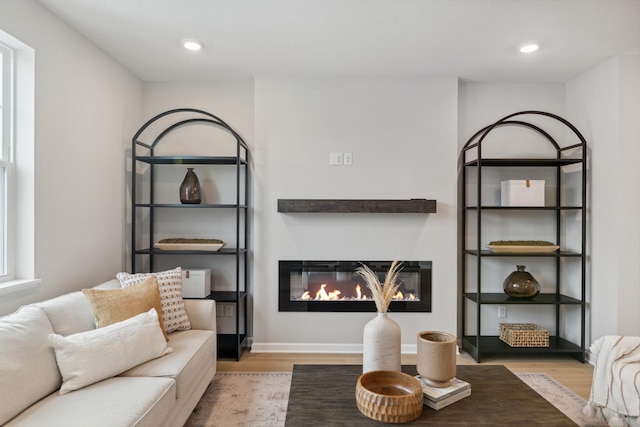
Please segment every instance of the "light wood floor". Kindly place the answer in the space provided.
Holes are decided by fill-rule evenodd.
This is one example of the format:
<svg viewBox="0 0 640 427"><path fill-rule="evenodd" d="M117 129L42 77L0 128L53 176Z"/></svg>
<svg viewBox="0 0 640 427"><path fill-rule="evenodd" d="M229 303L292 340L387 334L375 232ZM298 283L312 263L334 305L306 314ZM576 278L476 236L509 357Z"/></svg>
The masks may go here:
<svg viewBox="0 0 640 427"><path fill-rule="evenodd" d="M582 397L588 400L592 379L593 367L588 363L582 363L569 357L565 358L560 357L556 358L495 358L478 365L493 365L498 364L504 365L514 373L546 373ZM222 360L217 361L217 369L222 372L228 371L262 372L267 371L290 372L294 364L362 364L362 356L357 354L318 354L296 353L253 353L246 351L240 361ZM458 364L473 365L479 364L467 354L464 353L458 356ZM415 355L402 355L402 363L407 365L414 364L416 359Z"/></svg>

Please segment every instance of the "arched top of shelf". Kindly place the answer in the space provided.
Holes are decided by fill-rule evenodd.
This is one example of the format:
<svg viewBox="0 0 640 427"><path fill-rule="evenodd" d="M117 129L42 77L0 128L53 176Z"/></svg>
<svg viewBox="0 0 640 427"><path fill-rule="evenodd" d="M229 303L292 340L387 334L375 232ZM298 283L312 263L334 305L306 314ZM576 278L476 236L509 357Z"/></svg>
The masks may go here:
<svg viewBox="0 0 640 427"><path fill-rule="evenodd" d="M476 132L465 144L462 151L463 153L471 149L476 148L481 149L483 141L488 134L497 128L505 126L520 126L534 131L542 135L552 145L556 152L558 160L560 159L562 152L571 149L582 148L584 154L586 146L586 140L574 125L565 119L552 113L530 110L528 111L523 111L511 114L504 117L494 123L483 128ZM542 116L550 118L561 123L571 130L579 140L579 143L563 147L562 148L552 136L538 125L522 120L521 116L528 116L526 115ZM477 156L480 157L480 151Z"/></svg>
<svg viewBox="0 0 640 427"><path fill-rule="evenodd" d="M137 131L132 140L134 144L138 144L146 147L152 149L169 133L183 126L193 124L209 124L223 129L227 131L235 137L237 144L247 150L249 150L245 142L242 138L235 130L219 117L208 112L202 110L191 108L180 108L166 111L155 116L149 120ZM159 133L153 140L152 144L145 144L139 141L140 136L144 133L145 130L155 123L169 115L191 113L194 117L180 119L174 122Z"/></svg>

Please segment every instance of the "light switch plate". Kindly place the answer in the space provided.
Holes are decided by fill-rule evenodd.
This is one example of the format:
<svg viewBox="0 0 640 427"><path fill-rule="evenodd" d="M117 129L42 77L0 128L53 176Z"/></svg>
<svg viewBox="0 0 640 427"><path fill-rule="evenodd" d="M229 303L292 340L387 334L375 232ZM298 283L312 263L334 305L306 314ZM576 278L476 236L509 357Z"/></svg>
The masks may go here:
<svg viewBox="0 0 640 427"><path fill-rule="evenodd" d="M342 165L343 163L343 158L342 153L338 152L331 152L330 155L329 165Z"/></svg>

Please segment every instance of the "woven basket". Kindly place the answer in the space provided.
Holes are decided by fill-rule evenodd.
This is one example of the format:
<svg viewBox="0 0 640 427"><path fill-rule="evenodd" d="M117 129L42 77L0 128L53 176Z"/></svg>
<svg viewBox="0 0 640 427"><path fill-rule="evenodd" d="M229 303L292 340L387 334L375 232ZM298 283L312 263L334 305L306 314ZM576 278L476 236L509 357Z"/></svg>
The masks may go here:
<svg viewBox="0 0 640 427"><path fill-rule="evenodd" d="M500 339L512 347L549 347L549 331L537 325L529 323L500 323Z"/></svg>

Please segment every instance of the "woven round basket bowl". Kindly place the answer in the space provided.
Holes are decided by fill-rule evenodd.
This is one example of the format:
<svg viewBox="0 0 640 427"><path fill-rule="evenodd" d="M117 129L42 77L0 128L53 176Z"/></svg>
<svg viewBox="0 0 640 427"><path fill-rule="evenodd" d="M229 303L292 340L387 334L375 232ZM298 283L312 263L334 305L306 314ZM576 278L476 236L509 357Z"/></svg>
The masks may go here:
<svg viewBox="0 0 640 427"><path fill-rule="evenodd" d="M356 386L356 398L357 406L361 413L372 419L387 423L406 423L414 420L421 415L423 407L423 394L421 386L417 379L405 373L394 371L377 370L364 373L358 379Z"/></svg>

